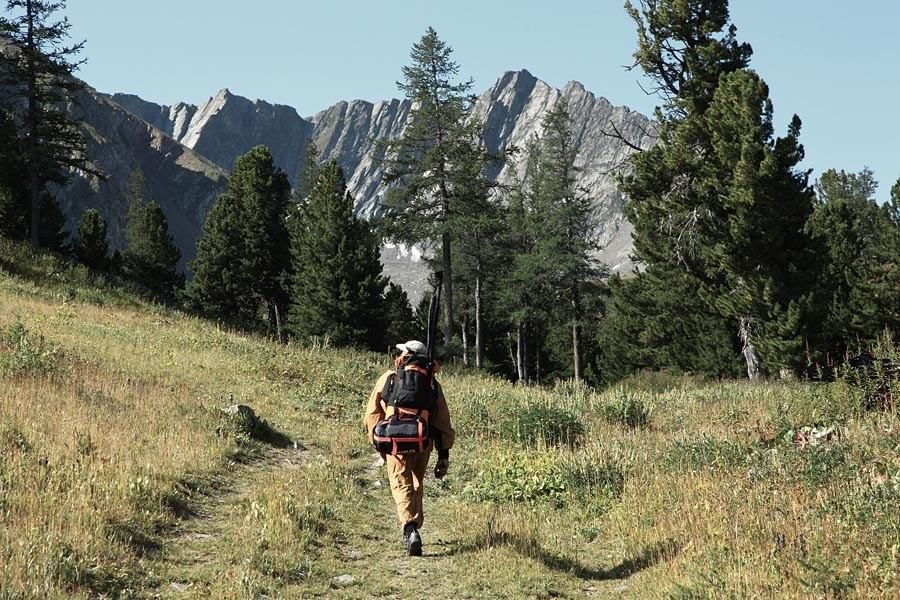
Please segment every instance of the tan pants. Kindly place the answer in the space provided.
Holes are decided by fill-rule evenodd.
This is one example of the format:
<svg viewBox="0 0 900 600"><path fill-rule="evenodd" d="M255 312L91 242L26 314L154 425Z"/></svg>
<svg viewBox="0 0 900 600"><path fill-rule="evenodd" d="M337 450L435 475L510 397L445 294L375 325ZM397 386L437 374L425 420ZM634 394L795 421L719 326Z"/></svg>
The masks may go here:
<svg viewBox="0 0 900 600"><path fill-rule="evenodd" d="M418 528L422 526L424 518L423 511L424 477L431 452L431 448L423 452L400 456L386 456L386 462L392 495L395 502L399 521L403 525L410 522L414 522Z"/></svg>

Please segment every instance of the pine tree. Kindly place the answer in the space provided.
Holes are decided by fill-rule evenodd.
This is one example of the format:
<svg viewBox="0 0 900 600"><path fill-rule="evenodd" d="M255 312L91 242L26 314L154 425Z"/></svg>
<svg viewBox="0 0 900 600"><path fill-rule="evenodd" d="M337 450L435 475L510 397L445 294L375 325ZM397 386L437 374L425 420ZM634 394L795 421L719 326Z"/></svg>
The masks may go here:
<svg viewBox="0 0 900 600"><path fill-rule="evenodd" d="M407 126L399 140L382 141L382 146L388 155L385 182L396 185L389 190L385 200L387 231L389 237L408 243L439 242L443 274L444 328L445 343L450 346L455 325L452 256L452 241L456 224L453 217L461 208L455 205L466 196L454 194L454 180L458 181L455 158L470 141L465 124L473 103L470 94L472 80L455 82L460 66L451 58L452 49L440 39L434 29L428 28L425 34L413 47L411 53L412 64L403 68L404 82L397 85L413 104Z"/></svg>
<svg viewBox="0 0 900 600"><path fill-rule="evenodd" d="M129 205L125 229L125 248L121 258L123 275L159 299L171 301L175 299L176 293L184 284L184 276L177 271L177 265L182 255L175 245L173 238L169 233L167 218L159 205L155 201L147 202L143 196L143 172L135 171L129 183Z"/></svg>
<svg viewBox="0 0 900 600"><path fill-rule="evenodd" d="M107 223L96 209L90 209L83 212L78 225L78 235L74 245L74 253L77 259L90 268L96 270L102 270L107 266L109 247L107 239Z"/></svg>
<svg viewBox="0 0 900 600"><path fill-rule="evenodd" d="M283 282L289 266L288 238L285 222L290 189L287 177L275 164L267 148L259 145L237 159L229 179L227 192L218 198L210 212L198 243L196 259L191 264L194 274L186 292L190 305L207 315L253 329L274 325L277 337L283 340L283 317L288 295ZM262 309L267 316L266 321L259 317Z"/></svg>
<svg viewBox="0 0 900 600"><path fill-rule="evenodd" d="M582 380L584 340L582 335L586 313L586 296L592 293L600 274L600 268L592 258L592 254L597 248L594 239L595 218L593 218L591 200L585 190L577 188L575 163L577 151L571 127L571 120L566 102L561 99L542 119L543 135L541 139L542 150L538 171L538 189L536 210L540 215L542 227L535 249L539 260L548 266L550 278L549 283L558 301L554 314L567 324L571 333L573 375L576 381Z"/></svg>
<svg viewBox="0 0 900 600"><path fill-rule="evenodd" d="M514 341L515 348L510 354L517 381L524 383L541 377L542 373L537 359L542 352L544 328L550 321L552 290L550 270L553 264L545 262L538 251L538 243L542 233L542 215L540 211L541 169L543 148L540 138L534 137L526 142L521 176L507 191L507 209L505 213L505 234L501 242L504 254L510 257L508 265L501 262L499 305L507 323L511 329L508 338Z"/></svg>
<svg viewBox="0 0 900 600"><path fill-rule="evenodd" d="M815 210L808 224L809 231L818 245L823 266L816 288L817 311L815 320L819 325L811 337L811 348L816 354L814 358L826 362L841 361L848 352L861 350L873 343L882 330L900 331L900 270L897 265L900 254L900 221L891 217L889 206L880 207L874 199L877 184L871 171L865 169L858 173L830 170L822 174L816 186L817 198Z"/></svg>
<svg viewBox="0 0 900 600"><path fill-rule="evenodd" d="M457 297L463 299L462 311L463 363L468 367L468 332L470 319L474 328L475 368L483 368L485 359L486 296L499 278L501 269L497 268L497 259L503 251L501 241L504 224L504 211L495 192L497 184L486 177L486 170L500 161L500 157L485 151L481 143L482 129L478 123L467 124L463 137L450 156L455 169L451 191L455 208L451 258L458 286Z"/></svg>
<svg viewBox="0 0 900 600"><path fill-rule="evenodd" d="M383 343L390 348L393 344L405 342L414 339L419 339L423 337L423 332L417 325L417 321L407 294L399 285L390 281L384 295L384 318L385 326L383 338Z"/></svg>
<svg viewBox="0 0 900 600"><path fill-rule="evenodd" d="M27 204L27 192L22 175L24 168L21 145L12 116L5 111L0 110L0 235L15 239L23 239L27 234L26 220L28 215Z"/></svg>
<svg viewBox="0 0 900 600"><path fill-rule="evenodd" d="M299 222L292 230L291 248L293 285L288 316L291 332L302 340L327 337L338 346L350 345L380 348L384 342L384 301L382 297L386 282L380 261L380 240L366 222L353 215L354 201L347 191L343 173L333 159L322 167L316 182L302 209Z"/></svg>
<svg viewBox="0 0 900 600"><path fill-rule="evenodd" d="M646 0L639 11L629 4L628 10L638 25L637 63L654 82L664 104L657 111L660 139L652 149L634 155L633 172L622 180L622 189L629 198L627 213L634 227L635 258L659 279L675 268L692 276L700 300L733 322L751 379L761 375L760 353L769 370L797 364L802 350L808 289L809 245L803 230L811 208L812 194L807 183L807 173L796 170L804 152L798 141L800 122L795 116L786 137L773 140L768 89L755 73L747 69L752 49L736 40L736 28L729 24L727 0Z"/></svg>
<svg viewBox="0 0 900 600"><path fill-rule="evenodd" d="M99 174L87 161L83 136L66 112L66 106L83 86L72 74L82 62L74 59L84 46L84 41L66 46L70 24L67 18L55 19L56 12L65 10L65 0L7 0L7 14L0 19L0 33L13 44L13 48L4 53L0 66L0 82L6 107L20 118L24 142L24 153L28 176L27 185L30 201L29 231L32 245L37 248L41 243L41 210L47 202L43 195L48 182L64 186L72 169Z"/></svg>
<svg viewBox="0 0 900 600"><path fill-rule="evenodd" d="M317 147L313 142L309 142L306 147L302 163L296 178L296 183L293 190L292 198L295 203L302 203L304 199L308 197L314 186L320 169L319 160L319 152Z"/></svg>

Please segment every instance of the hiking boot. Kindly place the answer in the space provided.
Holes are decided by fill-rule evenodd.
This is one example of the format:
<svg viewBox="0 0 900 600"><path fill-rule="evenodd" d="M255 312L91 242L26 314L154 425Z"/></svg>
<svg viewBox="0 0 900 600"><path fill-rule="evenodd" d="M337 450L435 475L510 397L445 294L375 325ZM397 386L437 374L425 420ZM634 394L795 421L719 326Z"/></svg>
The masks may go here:
<svg viewBox="0 0 900 600"><path fill-rule="evenodd" d="M404 527L403 538L404 550L408 556L422 556L422 542L421 537L414 523L409 523Z"/></svg>

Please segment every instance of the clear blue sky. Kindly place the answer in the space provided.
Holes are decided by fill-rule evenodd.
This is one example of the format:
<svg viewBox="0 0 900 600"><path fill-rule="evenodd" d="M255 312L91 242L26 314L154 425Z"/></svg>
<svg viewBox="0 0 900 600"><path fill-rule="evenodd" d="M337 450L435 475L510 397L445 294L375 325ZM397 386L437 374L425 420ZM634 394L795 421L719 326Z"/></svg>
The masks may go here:
<svg viewBox="0 0 900 600"><path fill-rule="evenodd" d="M637 73L625 72L635 45L634 27L622 8L623 0L462 0L426 2L422 0L343 1L235 0L68 0L73 37L87 40L81 77L99 90L129 92L167 105L181 100L197 104L224 87L244 96L292 105L306 117L344 98L376 100L399 96L395 85L410 48L430 24L452 47L465 75L473 77L480 93L504 71L524 68L556 87L577 79L594 93L649 114L656 102L639 89ZM806 167L818 174L831 167L857 171L868 164L880 182L878 200L887 200L891 186L900 176L900 35L900 2L893 0L826 1L822 0L731 0L731 12L740 38L754 45L753 66L770 85L779 133L783 133L791 114L798 113L804 122L802 139L807 149Z"/></svg>

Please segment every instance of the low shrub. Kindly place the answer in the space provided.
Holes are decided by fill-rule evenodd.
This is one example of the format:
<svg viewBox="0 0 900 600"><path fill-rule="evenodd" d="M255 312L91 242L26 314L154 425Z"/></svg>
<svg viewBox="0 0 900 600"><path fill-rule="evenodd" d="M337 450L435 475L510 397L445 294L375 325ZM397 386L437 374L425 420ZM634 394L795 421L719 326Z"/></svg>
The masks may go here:
<svg viewBox="0 0 900 600"><path fill-rule="evenodd" d="M645 400L636 394L622 391L600 405L600 414L607 422L632 429L643 429L650 425L652 414L651 408Z"/></svg>
<svg viewBox="0 0 900 600"><path fill-rule="evenodd" d="M584 433L581 413L545 404L533 404L522 407L501 424L501 432L504 438L532 447L541 445L548 446L559 446L563 445L574 446L579 444Z"/></svg>
<svg viewBox="0 0 900 600"><path fill-rule="evenodd" d="M474 500L485 502L532 502L545 501L561 506L573 499L583 499L587 497L593 499L612 500L618 498L624 489L625 473L619 464L606 458L572 454L563 456L553 454L530 453L498 454L495 461L475 479L474 483L467 488L467 494Z"/></svg>
<svg viewBox="0 0 900 600"><path fill-rule="evenodd" d="M21 321L16 321L5 331L0 342L0 372L12 376L46 376L58 374L62 369L62 358L63 354L59 347L46 341L43 336L35 335L29 331Z"/></svg>
<svg viewBox="0 0 900 600"><path fill-rule="evenodd" d="M745 464L752 450L730 440L719 439L711 437L702 437L697 439L686 439L676 440L666 455L663 464L671 470L699 470L704 469L713 470L733 468Z"/></svg>

